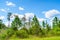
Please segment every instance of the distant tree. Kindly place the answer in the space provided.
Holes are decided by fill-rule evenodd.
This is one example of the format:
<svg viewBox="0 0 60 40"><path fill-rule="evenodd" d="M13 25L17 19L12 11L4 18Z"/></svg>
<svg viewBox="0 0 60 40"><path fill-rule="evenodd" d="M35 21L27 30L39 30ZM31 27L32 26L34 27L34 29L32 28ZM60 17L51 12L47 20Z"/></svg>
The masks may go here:
<svg viewBox="0 0 60 40"><path fill-rule="evenodd" d="M51 30L51 26L49 26L49 25L46 20L46 28L48 32Z"/></svg>
<svg viewBox="0 0 60 40"><path fill-rule="evenodd" d="M36 16L34 16L33 19L33 24L38 27L40 26L39 22Z"/></svg>
<svg viewBox="0 0 60 40"><path fill-rule="evenodd" d="M44 29L46 26L46 24L43 20L42 25Z"/></svg>
<svg viewBox="0 0 60 40"><path fill-rule="evenodd" d="M28 31L31 26L31 18L29 16L28 21L27 23L26 21L26 29L27 27Z"/></svg>
<svg viewBox="0 0 60 40"><path fill-rule="evenodd" d="M58 17L55 17L53 20L53 31L55 35L60 35L60 30L59 25L60 27L60 22Z"/></svg>
<svg viewBox="0 0 60 40"><path fill-rule="evenodd" d="M12 26L13 30L17 30L20 26L21 27L22 24L21 21L17 15L14 20L13 22L12 20L11 28Z"/></svg>
<svg viewBox="0 0 60 40"><path fill-rule="evenodd" d="M18 30L16 33L16 36L20 38L28 38L29 36L26 30L20 29L22 30Z"/></svg>
<svg viewBox="0 0 60 40"><path fill-rule="evenodd" d="M1 29L6 27L4 23L3 25L3 22L0 18L0 29Z"/></svg>
<svg viewBox="0 0 60 40"><path fill-rule="evenodd" d="M40 31L40 25L38 20L36 16L34 16L33 19L32 23L33 23L31 28L30 29L30 33L34 35L38 35Z"/></svg>
<svg viewBox="0 0 60 40"><path fill-rule="evenodd" d="M25 16L26 18L25 14L23 18L22 17L23 25L25 28L25 23L26 19Z"/></svg>
<svg viewBox="0 0 60 40"><path fill-rule="evenodd" d="M2 20L0 18L0 30L2 27Z"/></svg>
<svg viewBox="0 0 60 40"><path fill-rule="evenodd" d="M42 21L42 26L43 28L41 32L42 33L41 36L46 36L47 32L47 23L44 21Z"/></svg>
<svg viewBox="0 0 60 40"><path fill-rule="evenodd" d="M12 14L10 11L7 16L8 22L8 27L10 27L10 17Z"/></svg>
<svg viewBox="0 0 60 40"><path fill-rule="evenodd" d="M58 23L59 29L60 27L60 19Z"/></svg>
<svg viewBox="0 0 60 40"><path fill-rule="evenodd" d="M58 24L58 20L59 20L56 16L53 20L53 27L56 27Z"/></svg>
<svg viewBox="0 0 60 40"><path fill-rule="evenodd" d="M31 27L31 18L29 16L29 27Z"/></svg>

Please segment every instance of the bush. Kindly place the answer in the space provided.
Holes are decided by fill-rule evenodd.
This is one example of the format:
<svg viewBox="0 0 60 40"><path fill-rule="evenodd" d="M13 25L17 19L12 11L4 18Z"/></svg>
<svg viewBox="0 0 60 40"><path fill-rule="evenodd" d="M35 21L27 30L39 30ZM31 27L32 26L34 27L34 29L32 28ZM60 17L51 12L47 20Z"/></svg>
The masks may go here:
<svg viewBox="0 0 60 40"><path fill-rule="evenodd" d="M47 35L47 33L45 29L44 29L40 31L38 35L38 36L42 37L46 37Z"/></svg>
<svg viewBox="0 0 60 40"><path fill-rule="evenodd" d="M0 35L0 40L5 40L7 36L6 30L1 30Z"/></svg>
<svg viewBox="0 0 60 40"><path fill-rule="evenodd" d="M22 38L27 38L28 37L28 33L24 30L20 30L16 32L16 36Z"/></svg>
<svg viewBox="0 0 60 40"><path fill-rule="evenodd" d="M8 29L7 32L7 36L9 37L13 35L14 34L14 30L10 29Z"/></svg>
<svg viewBox="0 0 60 40"><path fill-rule="evenodd" d="M0 36L0 40L5 40L7 36L7 34L1 34Z"/></svg>
<svg viewBox="0 0 60 40"><path fill-rule="evenodd" d="M29 33L32 35L38 35L40 31L40 28L35 26L33 26L29 29Z"/></svg>
<svg viewBox="0 0 60 40"><path fill-rule="evenodd" d="M8 30L1 30L4 32L1 32L0 37L1 40L7 39L13 35L14 33L15 32L11 29L6 29Z"/></svg>

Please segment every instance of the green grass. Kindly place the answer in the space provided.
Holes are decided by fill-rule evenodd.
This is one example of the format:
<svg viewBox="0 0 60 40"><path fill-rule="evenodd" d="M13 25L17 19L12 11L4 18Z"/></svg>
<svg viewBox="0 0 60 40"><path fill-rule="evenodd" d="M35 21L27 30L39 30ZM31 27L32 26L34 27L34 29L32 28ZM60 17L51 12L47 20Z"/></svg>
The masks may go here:
<svg viewBox="0 0 60 40"><path fill-rule="evenodd" d="M35 37L23 38L25 39L15 38L11 38L8 40L60 40L60 36L49 37L39 38L41 37L37 37L33 36Z"/></svg>

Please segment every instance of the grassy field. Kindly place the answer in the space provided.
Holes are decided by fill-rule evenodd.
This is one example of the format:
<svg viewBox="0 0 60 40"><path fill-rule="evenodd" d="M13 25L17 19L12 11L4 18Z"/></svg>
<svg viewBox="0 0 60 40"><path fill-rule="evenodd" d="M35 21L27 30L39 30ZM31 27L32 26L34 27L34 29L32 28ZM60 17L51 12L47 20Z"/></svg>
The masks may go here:
<svg viewBox="0 0 60 40"><path fill-rule="evenodd" d="M60 36L58 36L48 37L40 38L42 37L31 36L28 38L23 38L25 39L18 38L14 36L13 36L8 39L6 40L60 40ZM2 33L5 32L4 30ZM1 34L0 33L0 35L1 35Z"/></svg>
<svg viewBox="0 0 60 40"><path fill-rule="evenodd" d="M42 38L36 37L32 37L23 39L17 38L11 38L8 40L60 40L60 36L55 36L53 37L46 37Z"/></svg>

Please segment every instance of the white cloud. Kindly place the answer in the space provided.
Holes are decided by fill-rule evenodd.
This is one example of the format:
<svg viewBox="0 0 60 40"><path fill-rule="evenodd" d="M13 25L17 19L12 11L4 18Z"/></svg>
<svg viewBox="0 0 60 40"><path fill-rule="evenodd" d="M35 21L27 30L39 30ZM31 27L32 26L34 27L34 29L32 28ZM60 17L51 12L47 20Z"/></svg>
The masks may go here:
<svg viewBox="0 0 60 40"><path fill-rule="evenodd" d="M11 2L7 1L6 0L6 5L9 6L15 6L15 4Z"/></svg>
<svg viewBox="0 0 60 40"><path fill-rule="evenodd" d="M4 16L0 16L0 19L3 20L4 18Z"/></svg>
<svg viewBox="0 0 60 40"><path fill-rule="evenodd" d="M38 18L38 21L41 22L47 20L43 18Z"/></svg>
<svg viewBox="0 0 60 40"><path fill-rule="evenodd" d="M4 9L0 9L0 11L5 12L6 12L8 11Z"/></svg>
<svg viewBox="0 0 60 40"><path fill-rule="evenodd" d="M34 13L25 13L26 18L25 16L26 20L26 22L28 22L30 17L32 19L34 17Z"/></svg>
<svg viewBox="0 0 60 40"><path fill-rule="evenodd" d="M23 14L22 16L20 13L19 18L23 18Z"/></svg>
<svg viewBox="0 0 60 40"><path fill-rule="evenodd" d="M10 17L10 19L14 19L15 17L13 13Z"/></svg>
<svg viewBox="0 0 60 40"><path fill-rule="evenodd" d="M19 18L23 18L24 16L24 15L16 13L14 13L11 15L11 19L14 19L15 17L16 14ZM34 14L32 13L25 13L26 19L29 19L29 17L34 17Z"/></svg>
<svg viewBox="0 0 60 40"><path fill-rule="evenodd" d="M5 22L4 23L8 28L8 21L7 21ZM13 21L10 21L10 27L12 22Z"/></svg>
<svg viewBox="0 0 60 40"><path fill-rule="evenodd" d="M6 21L2 22L7 26L8 26L8 22L7 21L5 22Z"/></svg>
<svg viewBox="0 0 60 40"><path fill-rule="evenodd" d="M25 16L17 13L13 13L10 18L13 22L14 19L16 15L17 16L22 19L22 18ZM6 22L5 25L8 26L8 22ZM11 22L10 23L11 25Z"/></svg>
<svg viewBox="0 0 60 40"><path fill-rule="evenodd" d="M26 18L25 16L26 19L26 22L28 22L29 18L33 18L34 16L34 14L32 13L25 13ZM24 15L16 13L15 13L11 15L11 19L13 19L13 21L16 15L21 19L24 17Z"/></svg>
<svg viewBox="0 0 60 40"><path fill-rule="evenodd" d="M26 19L29 19L29 17L34 17L34 13L25 13Z"/></svg>
<svg viewBox="0 0 60 40"><path fill-rule="evenodd" d="M45 11L41 13L45 13L45 17L48 18L49 18L57 14L60 14L60 12L58 10L52 9L54 10L49 10L45 12Z"/></svg>
<svg viewBox="0 0 60 40"><path fill-rule="evenodd" d="M24 8L23 7L19 7L19 10L24 10Z"/></svg>
<svg viewBox="0 0 60 40"><path fill-rule="evenodd" d="M17 16L20 18L23 18L23 15L16 13L14 13L11 15L11 19L14 19L16 15Z"/></svg>
<svg viewBox="0 0 60 40"><path fill-rule="evenodd" d="M52 17L54 18L51 18L49 23L50 23L52 29L53 27L52 28L53 24L53 19L56 17Z"/></svg>

